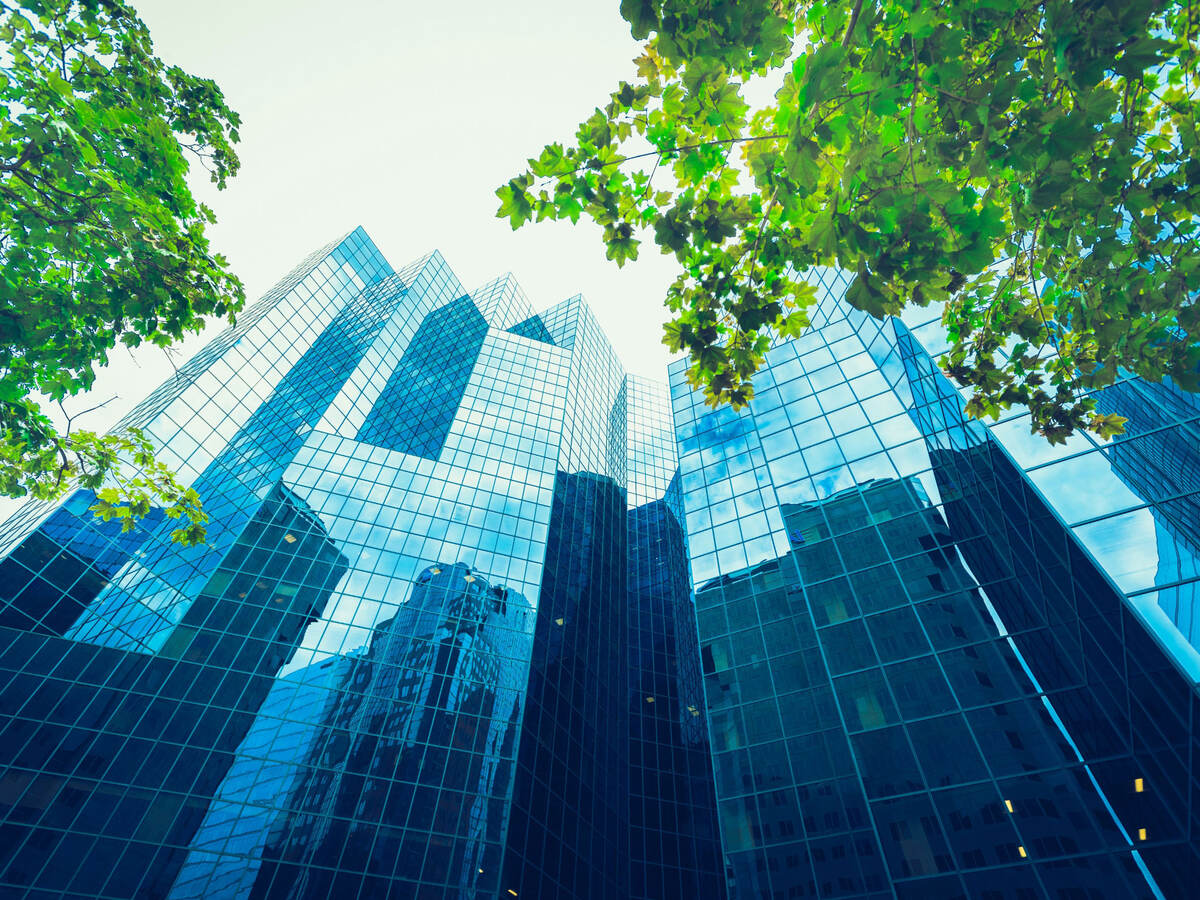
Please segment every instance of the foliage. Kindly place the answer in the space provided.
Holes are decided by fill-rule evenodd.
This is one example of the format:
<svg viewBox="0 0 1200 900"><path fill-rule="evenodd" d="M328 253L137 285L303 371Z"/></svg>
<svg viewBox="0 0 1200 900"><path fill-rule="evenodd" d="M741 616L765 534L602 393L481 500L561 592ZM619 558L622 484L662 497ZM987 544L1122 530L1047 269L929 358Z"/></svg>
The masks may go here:
<svg viewBox="0 0 1200 900"><path fill-rule="evenodd" d="M1098 414L1087 392L1112 383L1122 368L1156 381L1167 376L1189 391L1199 389L1197 212L1200 201L1200 136L1196 122L1198 4L1146 0L950 0L935 4L911 0L623 0L620 10L644 44L634 80L623 82L579 128L573 145L552 144L497 193L514 228L530 220L590 217L602 226L609 259L635 260L646 232L683 267L668 293L667 344L691 353L690 379L715 403L746 404L772 334L802 332L814 292L794 273L833 264L855 275L847 300L876 316L898 313L908 304L939 304L952 344L941 366L970 392L968 414L994 417L1015 403L1029 406L1035 429L1056 443L1081 426L1106 437L1122 431L1122 417ZM753 111L743 97L748 81L772 74L781 81L773 103ZM673 183L664 188L654 177L669 167Z"/></svg>
<svg viewBox="0 0 1200 900"><path fill-rule="evenodd" d="M75 482L98 491L97 515L129 522L156 504L183 522L173 538L186 544L203 540L206 519L197 497L155 460L152 446L137 430L102 436L87 431L59 431L31 397L40 394L57 401L90 388L112 349L147 342L164 347L202 326L205 315L231 316L245 301L241 284L209 248L204 227L214 220L211 210L196 201L186 184L190 154L206 167L219 188L237 171L238 115L229 109L217 84L163 63L154 53L148 29L129 6L117 0L0 0L0 345L0 495L55 498Z"/></svg>

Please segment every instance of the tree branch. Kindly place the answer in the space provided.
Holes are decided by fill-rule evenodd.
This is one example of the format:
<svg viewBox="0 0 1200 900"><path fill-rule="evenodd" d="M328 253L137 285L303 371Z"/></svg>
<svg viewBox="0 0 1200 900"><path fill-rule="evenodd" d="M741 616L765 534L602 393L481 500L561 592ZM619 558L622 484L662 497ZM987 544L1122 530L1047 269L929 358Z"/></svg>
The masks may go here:
<svg viewBox="0 0 1200 900"><path fill-rule="evenodd" d="M619 165L627 161L673 153L679 153L690 150L711 146L784 138L786 134L779 133L775 134L724 139L719 139L646 152L625 157L595 166L590 163L576 167L567 171L546 176L545 179L556 178L563 178L585 169L590 169L594 170L613 165Z"/></svg>
<svg viewBox="0 0 1200 900"><path fill-rule="evenodd" d="M850 19L845 33L840 45L844 48L848 46L851 39L862 9L862 0L855 0L851 13Z"/></svg>

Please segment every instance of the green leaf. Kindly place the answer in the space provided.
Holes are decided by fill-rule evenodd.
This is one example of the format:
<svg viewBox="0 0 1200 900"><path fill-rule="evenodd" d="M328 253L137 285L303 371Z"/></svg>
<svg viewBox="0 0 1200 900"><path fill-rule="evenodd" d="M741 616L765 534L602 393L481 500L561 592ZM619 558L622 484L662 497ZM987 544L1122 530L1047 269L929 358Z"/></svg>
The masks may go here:
<svg viewBox="0 0 1200 900"><path fill-rule="evenodd" d="M623 18L630 24L632 35L636 40L644 40L658 24L658 19L654 3L650 0L621 0L620 7L620 12Z"/></svg>
<svg viewBox="0 0 1200 900"><path fill-rule="evenodd" d="M620 267L628 260L636 260L638 255L638 248L640 241L631 237L616 237L608 241L607 258L616 262Z"/></svg>
<svg viewBox="0 0 1200 900"><path fill-rule="evenodd" d="M1129 419L1115 414L1095 414L1088 423L1088 428L1093 431L1103 440L1108 440L1125 432L1125 424Z"/></svg>
<svg viewBox="0 0 1200 900"><path fill-rule="evenodd" d="M837 237L833 222L831 209L824 209L816 215L808 232L808 244L818 255L819 259L829 261L835 258L837 253Z"/></svg>
<svg viewBox="0 0 1200 900"><path fill-rule="evenodd" d="M514 179L507 184L496 190L496 194L502 202L496 215L501 217L508 216L514 231L530 219L533 213L533 204L519 179Z"/></svg>
<svg viewBox="0 0 1200 900"><path fill-rule="evenodd" d="M557 142L546 146L537 160L530 160L531 171L537 176L542 177L554 176L565 173L569 167L564 154L563 146ZM507 212L500 215L508 215Z"/></svg>

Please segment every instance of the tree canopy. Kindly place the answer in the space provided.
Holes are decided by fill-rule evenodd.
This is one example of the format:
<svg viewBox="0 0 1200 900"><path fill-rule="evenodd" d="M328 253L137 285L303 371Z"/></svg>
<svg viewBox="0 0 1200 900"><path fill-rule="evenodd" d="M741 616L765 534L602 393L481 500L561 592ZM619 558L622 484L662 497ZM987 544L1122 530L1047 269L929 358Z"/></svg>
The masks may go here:
<svg viewBox="0 0 1200 900"><path fill-rule="evenodd" d="M948 0L935 4L912 0L622 0L620 10L643 45L634 74L580 125L572 144L552 143L496 193L514 229L532 220L590 217L602 227L608 257L619 265L636 258L647 235L682 266L665 299L672 314L664 342L690 354L689 378L714 403L745 404L773 334L797 335L806 327L815 290L796 274L818 265L835 265L854 275L847 302L876 316L898 313L908 304L939 305L952 344L940 364L969 391L968 414L995 417L1015 403L1029 407L1034 428L1055 443L1080 427L1107 437L1121 431L1124 418L1097 412L1089 392L1113 382L1122 370L1196 391L1200 386L1197 229L1200 206L1200 137L1196 116L1199 4L1145 0ZM746 86L761 77L778 80L773 102L756 109L746 101Z"/></svg>
<svg viewBox="0 0 1200 900"><path fill-rule="evenodd" d="M38 395L54 402L89 389L113 348L151 343L164 347L203 326L205 316L232 316L244 301L242 285L210 247L204 231L214 214L194 198L186 181L191 159L205 166L219 188L237 171L238 119L214 82L165 64L155 55L148 28L122 0L0 0L0 335L0 495L54 498L75 483L97 492L96 515L122 520L124 528L155 504L180 521L173 538L186 544L202 541L206 518L197 495L155 459L153 447L137 429L102 435L69 427L60 431L38 405Z"/></svg>

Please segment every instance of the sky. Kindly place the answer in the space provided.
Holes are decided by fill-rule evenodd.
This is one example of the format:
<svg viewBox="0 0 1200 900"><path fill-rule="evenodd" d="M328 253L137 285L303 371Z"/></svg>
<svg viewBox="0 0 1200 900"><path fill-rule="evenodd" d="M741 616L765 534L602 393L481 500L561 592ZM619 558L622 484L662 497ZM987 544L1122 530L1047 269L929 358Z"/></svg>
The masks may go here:
<svg viewBox="0 0 1200 900"><path fill-rule="evenodd" d="M550 141L569 139L575 128L623 77L631 77L637 48L615 0L423 3L408 0L204 0L132 0L150 29L160 58L218 82L232 108L241 114L240 173L219 193L197 169L193 189L218 214L209 236L245 284L249 303L265 292L309 252L361 224L395 268L438 248L468 289L512 271L536 310L583 292L629 372L664 380L669 351L661 344L662 298L675 273L673 259L644 244L642 258L619 269L608 260L595 225L545 222L516 232L496 215L495 189L515 174ZM171 374L171 364L156 347L134 354L118 350L91 393L70 403L72 412L109 400L104 408L78 419L77 426L103 431ZM177 350L186 359L223 326L219 324Z"/></svg>

